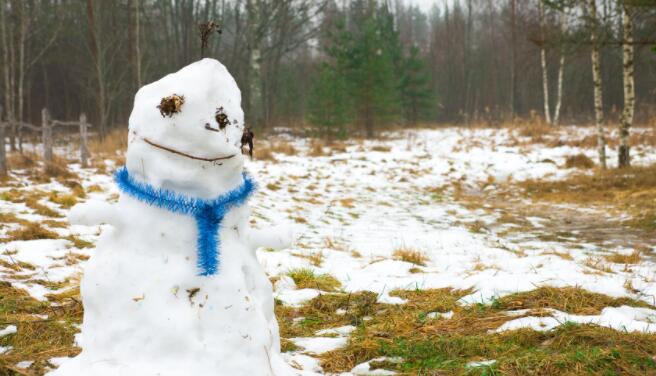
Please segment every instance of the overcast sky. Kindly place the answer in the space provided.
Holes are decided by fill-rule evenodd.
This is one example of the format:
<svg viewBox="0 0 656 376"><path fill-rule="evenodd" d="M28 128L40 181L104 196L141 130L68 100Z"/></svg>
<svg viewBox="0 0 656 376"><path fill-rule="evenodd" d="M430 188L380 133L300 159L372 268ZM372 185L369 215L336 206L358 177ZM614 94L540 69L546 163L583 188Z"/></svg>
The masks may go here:
<svg viewBox="0 0 656 376"><path fill-rule="evenodd" d="M439 4L443 3L448 0L405 0L406 2L411 4L415 4L421 7L421 8L424 12L428 13L432 7L433 4Z"/></svg>

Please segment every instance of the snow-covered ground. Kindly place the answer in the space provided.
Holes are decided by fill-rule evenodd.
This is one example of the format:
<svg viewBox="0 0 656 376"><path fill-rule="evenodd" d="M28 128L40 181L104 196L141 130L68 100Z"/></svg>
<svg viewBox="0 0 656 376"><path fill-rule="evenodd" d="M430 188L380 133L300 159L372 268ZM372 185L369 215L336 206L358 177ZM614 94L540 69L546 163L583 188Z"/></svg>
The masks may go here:
<svg viewBox="0 0 656 376"><path fill-rule="evenodd" d="M274 296L287 305L298 305L322 293L315 289L299 289L287 278L279 278L295 268L309 268L320 274L327 273L337 278L346 292L368 290L378 294L380 303L403 304L403 299L388 294L395 289L472 288L474 293L462 298L462 304L487 303L496 297L544 286L574 286L616 297L626 296L654 303L656 292L656 265L652 258L645 258L629 268L624 265L607 263L605 273L592 268L589 262L611 252L626 254L633 252L627 245L599 244L578 238L542 240L538 237L505 235L495 224L498 214L486 207L471 208L454 199L453 190L456 185L477 194L497 189L496 183L534 179L562 179L574 171L563 167L566 157L582 153L595 160L595 150L567 146L549 147L525 142L511 130L473 129L419 130L388 134L383 140L350 142L343 147L325 147L325 156L309 156L310 142L304 139L286 139L298 151L293 155L275 154L276 161L249 161L247 167L261 187L251 202L254 227L265 227L282 219L294 225L296 238L293 248L279 251L259 249L258 257L270 277L275 281ZM86 256L93 256L93 248L77 249L67 237L72 235L93 243L104 228L79 226L50 227L61 238L0 243L0 281L8 281L40 300L62 281L76 281L84 268ZM552 328L566 321L591 322L617 329L656 332L656 310L623 306L604 309L599 316L576 316L553 310L550 317L523 317L505 323L498 331L521 327ZM302 349L286 355L289 360L310 373L320 371L315 355L344 345L352 328L344 327L312 337L291 339ZM110 176L74 165L70 168L80 176L88 197L114 201L118 192ZM19 218L35 222L54 219L38 214L23 204L2 199L0 203L1 214L13 213ZM34 185L18 175L22 186L0 188L0 198L11 190L70 193L70 188L60 183ZM397 249L410 249L424 254L428 259L422 267L393 256ZM646 165L656 163L656 149L636 146L634 164ZM562 128L561 138L584 137L594 132L589 128ZM547 218L536 215L526 219L535 233L539 233ZM47 194L38 202L65 216L67 210L49 200ZM591 215L605 215L597 209L570 207L564 209ZM352 371L358 374L386 374L381 370L370 373L367 363ZM0 235L19 228L19 224L10 223L1 226ZM489 225L481 231L471 231L474 221ZM25 262L34 268L10 268ZM617 158L611 149L609 162Z"/></svg>

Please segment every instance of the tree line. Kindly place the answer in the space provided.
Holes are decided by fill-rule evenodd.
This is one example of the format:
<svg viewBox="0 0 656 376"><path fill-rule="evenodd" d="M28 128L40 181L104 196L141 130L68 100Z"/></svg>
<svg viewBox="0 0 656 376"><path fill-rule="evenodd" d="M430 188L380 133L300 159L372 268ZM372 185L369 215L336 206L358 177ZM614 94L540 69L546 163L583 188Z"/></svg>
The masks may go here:
<svg viewBox="0 0 656 376"><path fill-rule="evenodd" d="M371 135L383 125L425 122L473 123L482 122L493 124L517 117L539 116L552 123L595 121L599 124L632 120L634 115L625 113L627 96L635 98L635 115L642 120L654 115L656 92L656 7L655 0L437 0L428 12L399 0L0 0L0 96L5 120L38 122L41 108L47 107L57 119L71 119L86 111L101 134L126 124L137 88L204 56L217 58L227 66L241 87L247 120L253 127L268 128L280 125L310 125L319 133L342 137L353 128ZM211 20L218 25L217 32L207 36L207 46L201 51L200 25ZM628 58L635 72L630 74L624 69ZM635 76L633 87L627 91L627 80Z"/></svg>

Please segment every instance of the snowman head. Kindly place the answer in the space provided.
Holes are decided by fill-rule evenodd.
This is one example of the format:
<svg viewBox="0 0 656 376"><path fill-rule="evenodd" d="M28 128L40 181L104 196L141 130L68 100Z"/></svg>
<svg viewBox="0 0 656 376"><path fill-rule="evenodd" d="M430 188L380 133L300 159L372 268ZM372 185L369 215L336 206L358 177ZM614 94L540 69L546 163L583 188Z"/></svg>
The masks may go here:
<svg viewBox="0 0 656 376"><path fill-rule="evenodd" d="M241 107L241 94L234 79L223 65L214 59L203 59L140 89L135 96L134 107L129 119L129 139L126 165L131 175L153 186L172 190L202 198L210 199L240 184L244 158L241 153L241 139L244 128L244 116Z"/></svg>

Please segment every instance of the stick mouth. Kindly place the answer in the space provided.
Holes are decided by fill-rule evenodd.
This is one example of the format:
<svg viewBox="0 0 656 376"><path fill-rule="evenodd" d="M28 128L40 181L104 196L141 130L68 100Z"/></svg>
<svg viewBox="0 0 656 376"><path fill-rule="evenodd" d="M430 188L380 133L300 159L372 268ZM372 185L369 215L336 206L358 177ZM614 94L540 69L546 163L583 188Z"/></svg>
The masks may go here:
<svg viewBox="0 0 656 376"><path fill-rule="evenodd" d="M166 146L160 145L147 139L148 138L143 138L144 142L151 146L168 152L174 154L191 159L196 160L208 162L214 162L227 160L233 158L237 154L233 154L228 156L224 156L212 158L209 158L196 156L182 152Z"/></svg>

